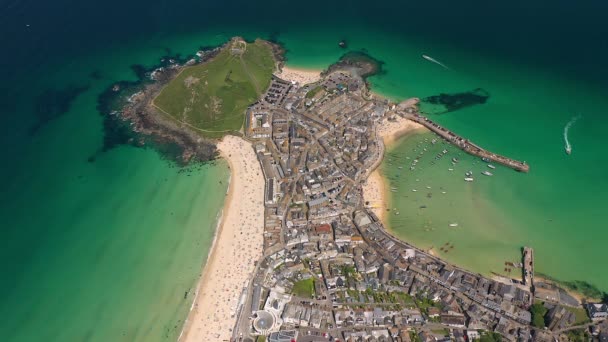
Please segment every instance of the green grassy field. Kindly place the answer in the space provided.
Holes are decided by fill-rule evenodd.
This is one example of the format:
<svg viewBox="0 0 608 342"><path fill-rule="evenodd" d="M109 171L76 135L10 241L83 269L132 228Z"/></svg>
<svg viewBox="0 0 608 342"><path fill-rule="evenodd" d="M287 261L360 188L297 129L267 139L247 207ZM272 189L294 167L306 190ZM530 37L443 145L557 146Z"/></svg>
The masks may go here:
<svg viewBox="0 0 608 342"><path fill-rule="evenodd" d="M318 86L307 92L308 93L304 96L308 99L309 99L313 98L316 95L321 91L324 90L322 86Z"/></svg>
<svg viewBox="0 0 608 342"><path fill-rule="evenodd" d="M575 314L576 319L573 325L585 324L591 321L585 309L581 307L574 308L570 307L566 307L566 311L567 310Z"/></svg>
<svg viewBox="0 0 608 342"><path fill-rule="evenodd" d="M268 87L275 67L275 61L270 46L263 41L259 40L253 43L246 43L242 41L232 42L227 46L212 60L198 65L186 68L173 80L166 86L154 100L155 106L178 121L185 123L201 131L207 136L214 137L230 131L238 131L243 124L246 108L257 100Z"/></svg>
<svg viewBox="0 0 608 342"><path fill-rule="evenodd" d="M294 284L292 291L294 295L307 298L311 298L315 293L314 285L314 281L313 277L308 279L302 280L295 283Z"/></svg>

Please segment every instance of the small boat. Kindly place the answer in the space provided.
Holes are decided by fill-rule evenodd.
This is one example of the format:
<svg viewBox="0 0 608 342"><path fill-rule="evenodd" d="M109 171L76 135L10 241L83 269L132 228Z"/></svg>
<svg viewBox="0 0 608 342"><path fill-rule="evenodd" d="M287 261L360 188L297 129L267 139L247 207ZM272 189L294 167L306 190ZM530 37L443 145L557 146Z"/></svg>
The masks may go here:
<svg viewBox="0 0 608 342"><path fill-rule="evenodd" d="M395 187L391 187L391 190L397 190L399 189Z"/></svg>
<svg viewBox="0 0 608 342"><path fill-rule="evenodd" d="M482 171L484 172L480 172L484 175L489 176L493 176L493 174L491 172L487 171Z"/></svg>
<svg viewBox="0 0 608 342"><path fill-rule="evenodd" d="M454 157L453 159L452 157L452 162L454 163L458 163L458 159Z"/></svg>
<svg viewBox="0 0 608 342"><path fill-rule="evenodd" d="M495 169L497 167L493 166L495 165L489 164L486 166L491 169Z"/></svg>
<svg viewBox="0 0 608 342"><path fill-rule="evenodd" d="M458 223L451 223L450 222L449 227L458 227Z"/></svg>
<svg viewBox="0 0 608 342"><path fill-rule="evenodd" d="M443 194L444 194L448 193L445 191L440 192Z"/></svg>
<svg viewBox="0 0 608 342"><path fill-rule="evenodd" d="M483 156L482 161L486 162L486 163L490 161L488 158L484 157Z"/></svg>
<svg viewBox="0 0 608 342"><path fill-rule="evenodd" d="M468 182L473 182L474 180L475 179L471 177L467 177L463 179Z"/></svg>
<svg viewBox="0 0 608 342"><path fill-rule="evenodd" d="M468 177L472 176L473 172L472 174L472 171L469 171L465 173L465 176Z"/></svg>
<svg viewBox="0 0 608 342"><path fill-rule="evenodd" d="M431 186L426 186L427 189L431 189Z"/></svg>
<svg viewBox="0 0 608 342"><path fill-rule="evenodd" d="M400 166L399 165L398 169L402 169L404 167Z"/></svg>
<svg viewBox="0 0 608 342"><path fill-rule="evenodd" d="M397 190L391 190L391 192L397 192Z"/></svg>
<svg viewBox="0 0 608 342"><path fill-rule="evenodd" d="M445 69L449 70L449 68L445 65L439 61L435 59L430 56L423 54L422 53L422 58L426 59L428 61L436 64L439 65Z"/></svg>
<svg viewBox="0 0 608 342"><path fill-rule="evenodd" d="M399 215L399 214L398 210L396 213L395 211L395 215Z"/></svg>
<svg viewBox="0 0 608 342"><path fill-rule="evenodd" d="M566 154L570 155L572 152L572 147L568 139L568 132L570 128L581 116L579 115L575 117L574 117L568 122L564 128L564 132L565 150Z"/></svg>
<svg viewBox="0 0 608 342"><path fill-rule="evenodd" d="M448 168L448 171L453 171L455 169L452 168Z"/></svg>
<svg viewBox="0 0 608 342"><path fill-rule="evenodd" d="M412 192L417 192L417 190L416 189L412 189Z"/></svg>

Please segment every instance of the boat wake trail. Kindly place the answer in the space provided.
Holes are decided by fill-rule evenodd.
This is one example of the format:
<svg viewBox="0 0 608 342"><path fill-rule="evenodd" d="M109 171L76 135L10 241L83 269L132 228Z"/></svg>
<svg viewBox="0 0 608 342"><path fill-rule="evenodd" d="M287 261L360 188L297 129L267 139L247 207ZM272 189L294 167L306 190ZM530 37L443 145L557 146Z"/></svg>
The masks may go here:
<svg viewBox="0 0 608 342"><path fill-rule="evenodd" d="M572 147L569 141L568 136L569 130L574 123L579 119L580 119L581 115L576 115L578 116L573 117L566 125L564 128L564 133L563 131L565 146L565 150L567 154L571 154L572 150Z"/></svg>
<svg viewBox="0 0 608 342"><path fill-rule="evenodd" d="M448 70L450 70L450 68L446 66L446 65L435 59L429 56L423 54L422 57L427 60L431 62L439 65L444 68Z"/></svg>

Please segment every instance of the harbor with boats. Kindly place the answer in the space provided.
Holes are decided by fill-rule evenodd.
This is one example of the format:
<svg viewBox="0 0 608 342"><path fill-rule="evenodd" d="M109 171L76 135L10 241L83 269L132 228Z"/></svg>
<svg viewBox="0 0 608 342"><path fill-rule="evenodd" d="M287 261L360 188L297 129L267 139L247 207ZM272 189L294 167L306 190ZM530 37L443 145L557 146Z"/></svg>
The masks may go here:
<svg viewBox="0 0 608 342"><path fill-rule="evenodd" d="M468 154L457 146L429 131L423 130L410 134L394 145L387 147L385 159L380 167L380 171L386 181L387 202L372 204L386 209L386 218L391 229L395 234L415 243L423 249L429 250L458 264L487 272L495 272L506 277L514 277L513 273L504 271L504 260L515 260L519 254L519 247L510 247L510 242L505 245L504 240L489 237L504 235L505 227L510 225L510 220L497 213L477 194L504 182L513 177L527 177L508 171L506 167L489 159ZM491 250L497 252L480 259L471 257L470 251ZM480 248L478 242L483 240L484 246Z"/></svg>
<svg viewBox="0 0 608 342"><path fill-rule="evenodd" d="M520 161L513 159L488 151L465 138L460 136L426 117L416 113L406 113L404 117L422 125L434 133L438 135L455 146L468 153L508 167L521 172L529 172L530 166L524 161Z"/></svg>

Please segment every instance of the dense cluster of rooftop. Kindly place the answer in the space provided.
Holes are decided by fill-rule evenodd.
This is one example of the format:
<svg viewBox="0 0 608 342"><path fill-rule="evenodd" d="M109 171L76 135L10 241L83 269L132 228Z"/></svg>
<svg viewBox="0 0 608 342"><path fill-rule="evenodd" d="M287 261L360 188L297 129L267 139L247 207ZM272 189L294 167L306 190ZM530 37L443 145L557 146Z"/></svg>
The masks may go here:
<svg viewBox="0 0 608 342"><path fill-rule="evenodd" d="M363 200L361 185L382 159L385 148L375 129L383 119L397 115L407 116L418 111L413 100L400 105L371 96L363 79L352 68L333 71L317 83L304 86L274 78L266 94L246 112L245 135L253 144L265 178L265 213L264 254L240 302L234 339L252 341L258 336L268 336L270 341L344 340L349 341L465 341L483 337L513 341L552 340L567 333L572 325L580 323L573 310L558 298L548 298L555 289L544 287L540 294L544 303L543 323L546 329L535 326L531 308L535 302L533 274L527 273L524 281L500 282L456 267L391 236ZM591 308L599 320L608 310L604 305ZM597 324L589 323L597 333L601 334Z"/></svg>

